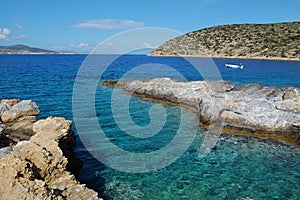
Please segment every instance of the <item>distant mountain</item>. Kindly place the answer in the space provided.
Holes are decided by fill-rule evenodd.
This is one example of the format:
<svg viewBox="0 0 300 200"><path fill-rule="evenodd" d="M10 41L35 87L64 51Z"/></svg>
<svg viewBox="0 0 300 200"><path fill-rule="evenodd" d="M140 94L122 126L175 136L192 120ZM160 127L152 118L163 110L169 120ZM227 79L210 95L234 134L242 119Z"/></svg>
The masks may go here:
<svg viewBox="0 0 300 200"><path fill-rule="evenodd" d="M0 46L0 54L71 54L75 52L59 52L48 50L38 48L30 47L25 45L19 44L15 45L9 46Z"/></svg>
<svg viewBox="0 0 300 200"><path fill-rule="evenodd" d="M300 22L291 22L287 23L265 24L240 24L217 26L208 28L188 33L170 40L153 51L149 55L155 56L159 55L172 56L188 56L211 57L240 58L250 58L273 59L291 59L300 60Z"/></svg>

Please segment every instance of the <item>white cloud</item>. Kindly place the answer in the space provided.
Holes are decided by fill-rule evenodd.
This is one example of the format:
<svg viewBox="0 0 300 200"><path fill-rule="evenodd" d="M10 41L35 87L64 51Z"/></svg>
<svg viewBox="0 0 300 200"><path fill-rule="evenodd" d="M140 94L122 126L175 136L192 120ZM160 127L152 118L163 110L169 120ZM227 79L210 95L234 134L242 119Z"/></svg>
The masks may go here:
<svg viewBox="0 0 300 200"><path fill-rule="evenodd" d="M149 43L145 42L144 41L143 46L146 48L157 48L157 46L155 46Z"/></svg>
<svg viewBox="0 0 300 200"><path fill-rule="evenodd" d="M24 39L29 37L25 35L15 35L13 36L12 37L12 38L17 39Z"/></svg>
<svg viewBox="0 0 300 200"><path fill-rule="evenodd" d="M3 28L2 33L3 34L7 36L12 32L7 28Z"/></svg>
<svg viewBox="0 0 300 200"><path fill-rule="evenodd" d="M22 29L23 29L23 26L18 23L19 22L14 22L14 24L17 28Z"/></svg>
<svg viewBox="0 0 300 200"><path fill-rule="evenodd" d="M82 42L78 44L73 44L58 46L53 46L50 48L56 51L66 51L83 52L88 52L94 47L92 46L91 45L87 43Z"/></svg>
<svg viewBox="0 0 300 200"><path fill-rule="evenodd" d="M80 44L76 46L79 48L89 47L89 44L87 43L80 43Z"/></svg>
<svg viewBox="0 0 300 200"><path fill-rule="evenodd" d="M72 28L91 28L108 30L121 29L132 29L142 27L144 26L144 23L131 20L112 19L102 19L98 20L86 20L77 24L71 25Z"/></svg>
<svg viewBox="0 0 300 200"><path fill-rule="evenodd" d="M1 34L0 32L0 40L5 40L6 38L6 36Z"/></svg>
<svg viewBox="0 0 300 200"><path fill-rule="evenodd" d="M8 28L5 28L1 29L0 27L0 40L8 40L8 36L9 36L11 32Z"/></svg>

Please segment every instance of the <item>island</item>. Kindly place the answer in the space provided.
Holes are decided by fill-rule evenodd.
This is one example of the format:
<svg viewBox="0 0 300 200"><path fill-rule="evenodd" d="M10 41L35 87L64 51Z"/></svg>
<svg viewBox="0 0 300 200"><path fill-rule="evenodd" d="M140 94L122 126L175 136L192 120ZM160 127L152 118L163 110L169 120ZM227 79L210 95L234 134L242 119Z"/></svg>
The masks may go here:
<svg viewBox="0 0 300 200"><path fill-rule="evenodd" d="M283 88L269 87L262 87L257 84L249 84L236 88L235 85L227 81L210 81L206 80L202 81L180 82L167 78L158 78L149 80L117 81L108 80L101 83L105 85L120 88L131 94L156 101L174 104L184 106L190 108L197 114L200 126L206 128L210 126L218 127L222 128L222 132L235 134L274 139L300 146L300 89L292 87Z"/></svg>
<svg viewBox="0 0 300 200"><path fill-rule="evenodd" d="M285 23L263 24L243 24L221 25L194 31L170 40L160 46L148 54L150 56L183 56L204 57L227 58L261 59L290 60L295 60L300 61L300 22L287 22Z"/></svg>
<svg viewBox="0 0 300 200"><path fill-rule="evenodd" d="M33 47L25 46L27 45L18 44L17 45L7 46L0 46L0 54L78 54L75 52L67 52L69 51L60 52L49 50L42 49Z"/></svg>

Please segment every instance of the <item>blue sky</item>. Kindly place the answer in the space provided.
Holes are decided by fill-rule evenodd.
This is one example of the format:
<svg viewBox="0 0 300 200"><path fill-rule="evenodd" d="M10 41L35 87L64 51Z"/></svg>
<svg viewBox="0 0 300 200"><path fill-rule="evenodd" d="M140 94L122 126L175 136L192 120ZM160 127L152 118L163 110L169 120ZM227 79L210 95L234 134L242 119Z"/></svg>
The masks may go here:
<svg viewBox="0 0 300 200"><path fill-rule="evenodd" d="M87 52L99 43L109 37L126 30L145 27L158 27L172 29L184 33L216 25L244 23L268 23L300 21L300 0L153 0L149 1L137 0L68 0L2 0L0 12L0 45L25 44L31 46L55 50L70 50L82 52Z"/></svg>

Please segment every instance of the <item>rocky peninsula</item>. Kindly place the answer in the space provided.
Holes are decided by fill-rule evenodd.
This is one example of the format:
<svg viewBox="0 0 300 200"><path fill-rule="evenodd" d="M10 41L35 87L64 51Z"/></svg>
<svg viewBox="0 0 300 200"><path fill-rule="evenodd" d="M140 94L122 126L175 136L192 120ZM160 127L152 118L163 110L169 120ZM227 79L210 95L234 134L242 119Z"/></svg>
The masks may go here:
<svg viewBox="0 0 300 200"><path fill-rule="evenodd" d="M206 127L210 125L217 127L222 127L224 133L229 133L247 135L258 137L271 138L291 143L300 147L300 89L292 87L285 88L263 87L257 84L251 84L236 88L235 85L227 81L205 81L179 82L166 78L159 78L150 80L118 81L104 81L102 84L120 88L132 94L145 98L168 103L182 105L190 108L196 112L201 126Z"/></svg>
<svg viewBox="0 0 300 200"><path fill-rule="evenodd" d="M299 48L300 44L300 22L288 22L286 23L264 24L243 24L221 25L194 31L170 40L160 46L150 53L151 56L184 56L205 57L228 58L262 59L291 60L300 60L300 52Z"/></svg>
<svg viewBox="0 0 300 200"><path fill-rule="evenodd" d="M89 189L84 185L79 183L75 178L74 173L78 172L81 163L75 156L73 151L76 143L75 137L71 127L72 122L60 117L51 117L38 121L36 117L40 111L38 105L34 102L30 100L25 100L11 99L9 100L2 100L0 104L0 130L1 134L0 143L0 199L6 200L15 199L86 199L94 200L99 199L98 194L94 191Z"/></svg>

